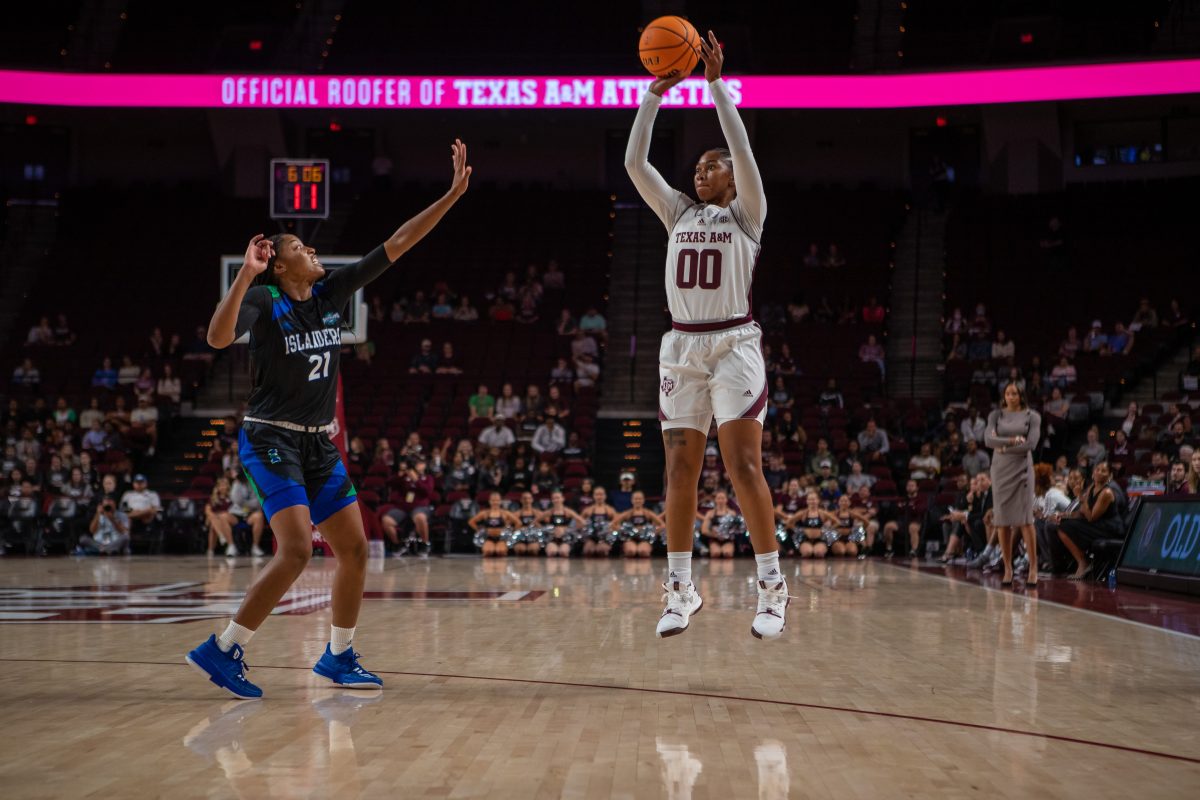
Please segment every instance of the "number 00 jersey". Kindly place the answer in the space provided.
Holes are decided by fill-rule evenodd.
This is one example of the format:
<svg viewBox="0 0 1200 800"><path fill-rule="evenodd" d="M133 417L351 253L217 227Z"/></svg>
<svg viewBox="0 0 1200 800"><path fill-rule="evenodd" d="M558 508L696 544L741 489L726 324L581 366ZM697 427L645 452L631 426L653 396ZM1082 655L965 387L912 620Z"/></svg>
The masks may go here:
<svg viewBox="0 0 1200 800"><path fill-rule="evenodd" d="M712 205L696 204L684 209L671 229L667 253L665 283L669 309L676 329L699 332L735 326L749 321L751 313L751 287L759 246L757 238L751 235L752 228L736 199L728 208Z"/></svg>
<svg viewBox="0 0 1200 800"><path fill-rule="evenodd" d="M236 332L238 337L249 330L253 373L253 385L246 414L255 418L307 426L326 426L332 421L335 411L337 379L341 346L341 326L346 306L356 290L383 272L390 264L381 245L357 262L331 272L328 277L312 287L312 297L302 302L293 301L275 286L255 286L247 290L239 310Z"/></svg>

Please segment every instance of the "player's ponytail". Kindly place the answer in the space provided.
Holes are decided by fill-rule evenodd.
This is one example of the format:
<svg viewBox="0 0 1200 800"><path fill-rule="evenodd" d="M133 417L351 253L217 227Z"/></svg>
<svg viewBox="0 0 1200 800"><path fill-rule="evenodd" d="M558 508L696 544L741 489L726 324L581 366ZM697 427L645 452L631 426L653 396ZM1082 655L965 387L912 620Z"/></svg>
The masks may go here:
<svg viewBox="0 0 1200 800"><path fill-rule="evenodd" d="M266 269L255 277L252 286L278 286L278 280L274 268L280 249L282 242L288 234L277 234L266 238L272 245L273 254L268 260Z"/></svg>

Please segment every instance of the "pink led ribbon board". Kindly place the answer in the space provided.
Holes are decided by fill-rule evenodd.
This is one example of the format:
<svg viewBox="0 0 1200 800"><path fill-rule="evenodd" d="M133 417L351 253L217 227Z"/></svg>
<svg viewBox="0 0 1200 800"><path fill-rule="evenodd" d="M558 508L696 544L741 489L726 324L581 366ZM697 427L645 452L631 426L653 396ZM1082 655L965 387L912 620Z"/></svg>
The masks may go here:
<svg viewBox="0 0 1200 800"><path fill-rule="evenodd" d="M127 75L0 71L0 103L56 106L158 108L478 109L493 108L570 109L635 108L651 81L648 77L585 76L547 77L224 75ZM875 76L726 76L733 101L743 108L869 109L992 104L1200 93L1200 59L1148 62ZM711 97L702 76L686 80L666 96L664 105L687 108L711 107Z"/></svg>

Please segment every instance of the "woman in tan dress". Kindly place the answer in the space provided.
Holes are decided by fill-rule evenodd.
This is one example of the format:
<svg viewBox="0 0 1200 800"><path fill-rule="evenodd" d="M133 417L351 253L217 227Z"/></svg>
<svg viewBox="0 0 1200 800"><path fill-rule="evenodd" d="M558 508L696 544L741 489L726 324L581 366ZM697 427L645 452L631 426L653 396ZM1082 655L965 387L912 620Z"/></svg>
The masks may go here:
<svg viewBox="0 0 1200 800"><path fill-rule="evenodd" d="M1029 562L1029 573L1025 586L1035 587L1037 583L1037 567L1036 532L1033 515L1034 495L1034 480L1032 454L1040 438L1041 416L1029 408L1024 393L1017 384L1010 382L1004 387L1002 406L990 413L985 430L985 444L993 449L991 476L993 492L993 523L997 529L1004 566L1002 586L1013 584L1013 528L1020 528Z"/></svg>

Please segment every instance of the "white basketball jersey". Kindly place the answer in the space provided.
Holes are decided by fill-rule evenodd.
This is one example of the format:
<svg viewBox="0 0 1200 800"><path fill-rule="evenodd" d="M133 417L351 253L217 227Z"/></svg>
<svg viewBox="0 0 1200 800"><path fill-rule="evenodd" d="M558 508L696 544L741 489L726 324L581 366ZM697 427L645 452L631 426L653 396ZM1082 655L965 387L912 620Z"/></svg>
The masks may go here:
<svg viewBox="0 0 1200 800"><path fill-rule="evenodd" d="M735 199L729 208L696 203L684 210L671 229L666 260L665 281L669 310L674 321L688 323L715 323L747 317L751 314L751 288L754 270L759 251L758 226L751 224Z"/></svg>

